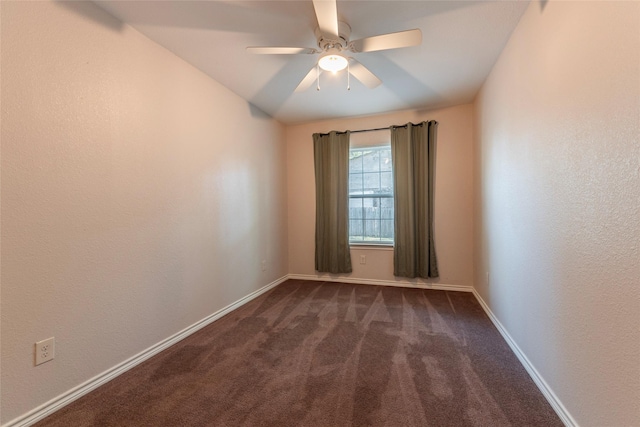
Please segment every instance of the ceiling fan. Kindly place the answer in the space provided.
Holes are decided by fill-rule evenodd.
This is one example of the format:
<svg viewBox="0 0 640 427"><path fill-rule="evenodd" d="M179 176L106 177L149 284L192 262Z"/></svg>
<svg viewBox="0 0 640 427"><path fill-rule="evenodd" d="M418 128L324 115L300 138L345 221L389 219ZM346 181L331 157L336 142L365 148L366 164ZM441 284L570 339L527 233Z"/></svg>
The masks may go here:
<svg viewBox="0 0 640 427"><path fill-rule="evenodd" d="M380 79L354 58L347 56L348 52L358 53L369 52L414 46L421 44L422 34L419 29L415 29L363 38L355 41L349 41L351 29L347 23L338 21L336 0L312 0L319 27L315 31L317 39L318 48L290 47L246 47L248 52L258 54L320 54L317 64L309 72L296 88L294 92L300 92L309 88L315 81L319 82L319 75L324 71L338 72L347 68L348 72L369 88L374 88L382 83Z"/></svg>

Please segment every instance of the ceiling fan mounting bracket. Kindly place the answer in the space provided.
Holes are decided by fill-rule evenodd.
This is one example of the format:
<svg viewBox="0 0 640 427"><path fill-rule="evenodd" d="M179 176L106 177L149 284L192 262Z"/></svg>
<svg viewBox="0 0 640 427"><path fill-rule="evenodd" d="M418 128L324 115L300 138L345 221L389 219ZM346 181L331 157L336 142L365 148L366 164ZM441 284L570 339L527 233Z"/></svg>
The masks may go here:
<svg viewBox="0 0 640 427"><path fill-rule="evenodd" d="M319 28L315 29L315 34L318 41L318 46L321 50L325 52L332 49L337 49L341 51L349 49L349 39L351 32L351 28L346 22L339 21L338 24L339 39L337 40L325 37L321 32Z"/></svg>

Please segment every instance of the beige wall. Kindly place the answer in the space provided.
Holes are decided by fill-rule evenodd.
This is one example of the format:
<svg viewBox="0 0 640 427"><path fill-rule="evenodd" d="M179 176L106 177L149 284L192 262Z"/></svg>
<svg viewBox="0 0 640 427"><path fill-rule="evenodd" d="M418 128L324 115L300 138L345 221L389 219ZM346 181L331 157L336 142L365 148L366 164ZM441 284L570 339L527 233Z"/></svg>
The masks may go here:
<svg viewBox="0 0 640 427"><path fill-rule="evenodd" d="M473 280L473 257L472 253L473 239L473 198L472 194L473 110L471 104L433 111L407 111L384 115L318 122L286 127L287 153L289 225L289 270L290 274L317 276L314 267L315 200L315 187L312 134L316 132L327 132L331 130L352 130L385 127L426 120L435 120L439 121L438 134L435 200L435 240L441 278L428 283L471 287ZM393 276L393 254L391 249L351 247L353 273L334 277L392 282L410 280ZM367 262L364 266L359 263L360 255L366 255ZM412 280L417 283L426 283L421 280Z"/></svg>
<svg viewBox="0 0 640 427"><path fill-rule="evenodd" d="M183 61L88 3L1 2L2 33L1 212L1 424L65 392L234 301L288 273L315 276L313 246L315 213L312 132L379 127L433 119L440 121L436 191L436 240L442 277L434 283L468 287L472 284L576 421L583 426L640 424L640 301L640 124L640 5L636 2L532 2L474 104L468 105L427 112L416 111L282 127ZM386 249L354 249L351 279L392 282L392 253ZM55 335L56 360L34 368L33 342ZM476 240L472 239L474 193ZM367 255L367 265L359 265L359 255ZM267 272L261 272L260 261L267 260Z"/></svg>
<svg viewBox="0 0 640 427"><path fill-rule="evenodd" d="M550 1L531 3L476 100L477 118L477 192L476 288L491 309L580 426L640 426L640 58L640 2L564 2Z"/></svg>
<svg viewBox="0 0 640 427"><path fill-rule="evenodd" d="M2 211L2 354L2 424L61 394L287 273L286 152L283 127L168 51L115 20L89 2L2 2ZM52 336L56 338L55 360L34 368L33 343ZM262 273L260 261L267 260L267 271Z"/></svg>

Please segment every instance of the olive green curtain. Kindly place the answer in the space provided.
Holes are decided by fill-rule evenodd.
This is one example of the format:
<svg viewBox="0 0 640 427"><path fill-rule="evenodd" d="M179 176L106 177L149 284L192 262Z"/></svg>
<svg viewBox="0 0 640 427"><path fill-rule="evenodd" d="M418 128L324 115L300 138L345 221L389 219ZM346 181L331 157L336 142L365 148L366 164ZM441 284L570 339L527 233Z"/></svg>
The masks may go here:
<svg viewBox="0 0 640 427"><path fill-rule="evenodd" d="M348 273L352 271L352 267L349 246L349 230L348 209L349 199L348 188L349 166L349 131L342 133L333 131L328 134L313 134L316 191L315 269L319 272L342 273Z"/></svg>
<svg viewBox="0 0 640 427"><path fill-rule="evenodd" d="M427 278L439 277L434 241L433 224L435 156L437 121L429 121L415 125L410 123L405 126L391 128L391 145L394 179L394 229L395 233L394 252L394 275L412 278L418 277Z"/></svg>

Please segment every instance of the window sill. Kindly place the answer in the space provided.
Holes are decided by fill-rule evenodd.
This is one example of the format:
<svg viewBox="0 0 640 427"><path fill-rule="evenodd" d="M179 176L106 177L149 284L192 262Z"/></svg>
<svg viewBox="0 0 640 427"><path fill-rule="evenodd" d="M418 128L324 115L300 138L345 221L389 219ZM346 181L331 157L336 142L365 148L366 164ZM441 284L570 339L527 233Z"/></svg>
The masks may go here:
<svg viewBox="0 0 640 427"><path fill-rule="evenodd" d="M392 251L394 247L392 243L349 243L350 249L367 250L373 250Z"/></svg>

